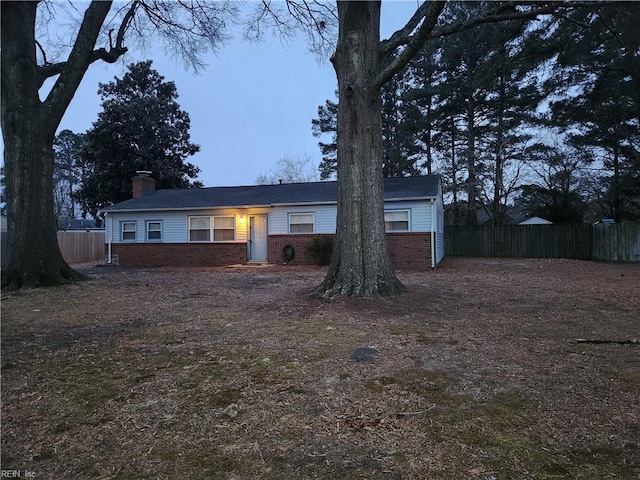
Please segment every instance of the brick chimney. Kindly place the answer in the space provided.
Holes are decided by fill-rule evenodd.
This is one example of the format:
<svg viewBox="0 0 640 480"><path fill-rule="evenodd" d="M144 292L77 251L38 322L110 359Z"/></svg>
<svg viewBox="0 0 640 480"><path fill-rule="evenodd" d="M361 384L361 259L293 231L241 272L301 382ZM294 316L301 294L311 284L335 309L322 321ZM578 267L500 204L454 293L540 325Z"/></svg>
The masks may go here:
<svg viewBox="0 0 640 480"><path fill-rule="evenodd" d="M152 171L137 171L135 176L132 180L132 190L133 198L136 198L146 194L153 193L155 190L155 180L151 176Z"/></svg>

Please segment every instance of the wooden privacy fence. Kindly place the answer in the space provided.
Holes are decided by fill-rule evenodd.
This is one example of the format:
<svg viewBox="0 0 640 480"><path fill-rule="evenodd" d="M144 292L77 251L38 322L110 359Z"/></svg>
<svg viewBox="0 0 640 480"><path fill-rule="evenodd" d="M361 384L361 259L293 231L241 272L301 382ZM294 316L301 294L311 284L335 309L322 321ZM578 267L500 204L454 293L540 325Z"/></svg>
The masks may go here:
<svg viewBox="0 0 640 480"><path fill-rule="evenodd" d="M600 225L583 224L571 225L525 225L485 226L445 226L445 254L451 256L505 257L566 258L621 262L640 262L640 224L628 224Z"/></svg>
<svg viewBox="0 0 640 480"><path fill-rule="evenodd" d="M80 263L98 261L104 261L105 257L105 235L104 231L61 231L57 233L58 242L62 255L67 263Z"/></svg>

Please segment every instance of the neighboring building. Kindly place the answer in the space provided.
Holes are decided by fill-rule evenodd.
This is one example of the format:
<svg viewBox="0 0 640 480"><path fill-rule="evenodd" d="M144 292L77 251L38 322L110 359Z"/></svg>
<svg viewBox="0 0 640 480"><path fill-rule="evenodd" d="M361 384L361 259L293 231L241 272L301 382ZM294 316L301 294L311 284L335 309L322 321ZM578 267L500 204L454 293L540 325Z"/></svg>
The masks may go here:
<svg viewBox="0 0 640 480"><path fill-rule="evenodd" d="M67 218L59 220L58 225L58 231L104 231L104 226L98 226L96 221L93 219L78 219Z"/></svg>
<svg viewBox="0 0 640 480"><path fill-rule="evenodd" d="M552 222L547 220L540 217L535 216L527 219L518 223L518 225L537 225L548 224L552 224Z"/></svg>
<svg viewBox="0 0 640 480"><path fill-rule="evenodd" d="M284 246L293 246L297 264L313 263L308 247L313 237L336 234L337 182L322 182L167 190L155 190L155 184L148 172L140 172L133 180L134 198L104 209L109 262L130 266L220 266L250 262L282 263ZM444 224L442 192L439 175L391 178L384 179L385 221L389 253L395 268L431 268L444 258Z"/></svg>

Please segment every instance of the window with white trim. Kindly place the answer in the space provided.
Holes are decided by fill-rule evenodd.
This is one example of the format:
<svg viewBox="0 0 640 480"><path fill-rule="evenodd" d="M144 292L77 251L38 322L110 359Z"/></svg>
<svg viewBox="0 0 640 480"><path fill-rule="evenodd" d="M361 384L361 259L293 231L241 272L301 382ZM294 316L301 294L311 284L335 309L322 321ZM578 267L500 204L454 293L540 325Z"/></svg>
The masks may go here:
<svg viewBox="0 0 640 480"><path fill-rule="evenodd" d="M136 241L136 221L122 221L121 224L121 241Z"/></svg>
<svg viewBox="0 0 640 480"><path fill-rule="evenodd" d="M189 217L189 242L222 242L235 241L235 216L216 216L208 217Z"/></svg>
<svg viewBox="0 0 640 480"><path fill-rule="evenodd" d="M146 241L162 241L162 221L147 221L146 226Z"/></svg>
<svg viewBox="0 0 640 480"><path fill-rule="evenodd" d="M293 234L304 233L314 233L314 213L289 213L289 233Z"/></svg>
<svg viewBox="0 0 640 480"><path fill-rule="evenodd" d="M222 241L235 241L235 216L217 216L213 218L213 241L217 242Z"/></svg>
<svg viewBox="0 0 640 480"><path fill-rule="evenodd" d="M206 242L210 241L211 237L211 217L189 217L189 242Z"/></svg>
<svg viewBox="0 0 640 480"><path fill-rule="evenodd" d="M409 210L389 210L384 212L385 232L410 232L409 214Z"/></svg>

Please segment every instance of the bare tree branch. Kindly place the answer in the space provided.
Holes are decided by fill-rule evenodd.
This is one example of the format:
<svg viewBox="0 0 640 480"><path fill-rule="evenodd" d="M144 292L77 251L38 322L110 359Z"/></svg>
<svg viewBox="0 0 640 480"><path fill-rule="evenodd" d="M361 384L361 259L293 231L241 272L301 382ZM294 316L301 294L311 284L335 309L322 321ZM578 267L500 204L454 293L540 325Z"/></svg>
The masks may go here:
<svg viewBox="0 0 640 480"><path fill-rule="evenodd" d="M47 59L46 53L40 42L39 42L36 40L35 39L35 43L39 50L43 58L43 62L45 66L46 65L49 63Z"/></svg>
<svg viewBox="0 0 640 480"><path fill-rule="evenodd" d="M327 58L334 49L337 36L337 14L334 4L317 0L303 0L299 1L289 0L283 3L270 0L264 0L254 8L248 19L244 32L245 38L251 41L261 41L266 30L270 30L278 34L282 40L288 41L301 32L305 37L310 51L314 53L320 58Z"/></svg>
<svg viewBox="0 0 640 480"><path fill-rule="evenodd" d="M91 37L94 37L93 43L94 45L101 25L89 26L88 22L92 17L88 16L89 11L88 9L77 37L77 41L67 61L48 64L44 51L41 46L41 50L44 61L44 65L39 67L40 87L47 78L62 74L70 65L73 57L76 62L82 61L81 57L81 49L86 49L89 45L90 39L86 43L80 43L79 40L83 39L82 35L86 34L91 27ZM124 16L119 27L115 46L110 46L109 50L103 48L92 50L88 57L88 65L99 60L109 63L113 63L125 53L127 52L127 48L123 46L125 34L134 16L140 1L133 2ZM110 7L106 1L109 6L104 13L104 19ZM93 49L93 44L89 47Z"/></svg>
<svg viewBox="0 0 640 480"><path fill-rule="evenodd" d="M380 55L383 57L395 51L399 46L406 45L411 38L411 34L428 13L430 6L428 2L423 2L411 18L403 28L394 32L390 38L381 42L380 47Z"/></svg>
<svg viewBox="0 0 640 480"><path fill-rule="evenodd" d="M531 10L519 11L509 11L508 13L494 14L476 17L466 22L460 23L456 23L434 29L430 37L431 38L443 37L471 29L483 24L519 20L531 20L536 18L541 15L553 14L559 8L563 6L569 8L575 4L566 4L563 2L549 2L543 6L535 8Z"/></svg>
<svg viewBox="0 0 640 480"><path fill-rule="evenodd" d="M439 17L445 6L446 1L435 1L429 5L429 9L424 12L424 20L416 33L403 40L399 37L396 42L402 41L402 43L406 44L406 48L387 65L377 76L373 84L374 88L379 89L409 62L416 54L428 39L436 24ZM409 22L413 22L415 15Z"/></svg>
<svg viewBox="0 0 640 480"><path fill-rule="evenodd" d="M439 27L435 26L439 16L444 8L445 1L425 2L418 8L412 17L403 28L394 33L389 39L380 43L380 54L383 61L400 47L406 46L378 75L375 82L376 87L381 88L389 79L406 65L420 48L431 38L443 37L467 30L483 24L519 20L527 20L534 19L541 15L552 14L561 6L569 7L576 6L572 3L566 4L562 2L548 2L541 6L533 1L534 8L525 10L517 10L518 6L528 5L528 2L503 6L486 15L478 16L466 21ZM421 26L417 27L422 22Z"/></svg>

